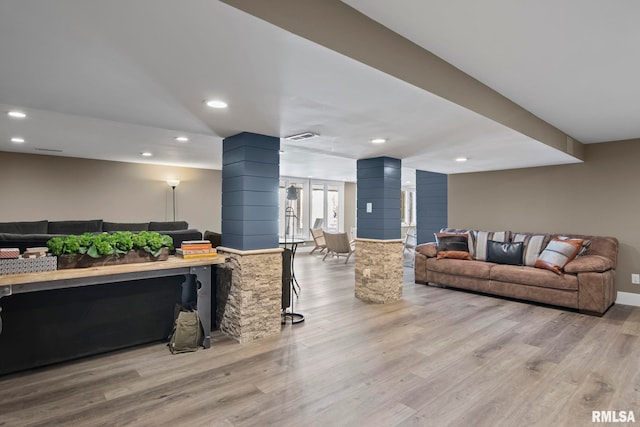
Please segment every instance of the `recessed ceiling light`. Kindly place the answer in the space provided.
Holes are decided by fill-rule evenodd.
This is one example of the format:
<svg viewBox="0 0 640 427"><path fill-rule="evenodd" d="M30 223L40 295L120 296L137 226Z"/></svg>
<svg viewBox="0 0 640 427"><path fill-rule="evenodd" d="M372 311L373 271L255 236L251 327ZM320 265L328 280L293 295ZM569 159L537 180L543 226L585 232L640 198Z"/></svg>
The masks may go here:
<svg viewBox="0 0 640 427"><path fill-rule="evenodd" d="M465 157L459 157L454 160L457 162L465 162L469 159Z"/></svg>
<svg viewBox="0 0 640 427"><path fill-rule="evenodd" d="M225 102L220 100L207 100L206 103L206 105L212 108L221 109L227 108L228 106L229 105Z"/></svg>
<svg viewBox="0 0 640 427"><path fill-rule="evenodd" d="M22 112L23 111L12 110L7 113L8 115L9 116L13 118L26 118L26 113Z"/></svg>
<svg viewBox="0 0 640 427"><path fill-rule="evenodd" d="M152 156L152 153L148 152L142 152L141 155L145 157L149 157Z"/></svg>
<svg viewBox="0 0 640 427"><path fill-rule="evenodd" d="M25 139L20 137L12 137L11 140L12 143L20 144L25 142Z"/></svg>
<svg viewBox="0 0 640 427"><path fill-rule="evenodd" d="M387 140L384 138L374 138L376 139L371 139L370 142L376 144L382 144L386 142Z"/></svg>
<svg viewBox="0 0 640 427"><path fill-rule="evenodd" d="M408 180L404 183L409 184L411 184L411 182L412 181Z"/></svg>
<svg viewBox="0 0 640 427"><path fill-rule="evenodd" d="M286 152L283 150L279 150L280 155L281 154L284 154Z"/></svg>
<svg viewBox="0 0 640 427"><path fill-rule="evenodd" d="M185 136L179 136L175 137L175 140L179 142L188 142L189 140L189 138Z"/></svg>

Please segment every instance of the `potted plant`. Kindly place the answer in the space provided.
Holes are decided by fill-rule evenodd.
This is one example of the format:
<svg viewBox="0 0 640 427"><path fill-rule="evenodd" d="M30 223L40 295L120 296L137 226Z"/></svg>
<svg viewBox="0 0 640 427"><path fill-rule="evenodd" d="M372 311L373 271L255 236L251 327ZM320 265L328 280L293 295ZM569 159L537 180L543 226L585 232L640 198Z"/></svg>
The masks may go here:
<svg viewBox="0 0 640 427"><path fill-rule="evenodd" d="M171 236L160 234L156 232L143 231L135 233L125 231L121 232L94 234L88 233L80 235L71 235L64 237L54 237L47 242L47 246L52 254L58 256L58 269L73 268L82 268L101 265L109 265L164 260L168 259L169 251L173 249L173 240Z"/></svg>

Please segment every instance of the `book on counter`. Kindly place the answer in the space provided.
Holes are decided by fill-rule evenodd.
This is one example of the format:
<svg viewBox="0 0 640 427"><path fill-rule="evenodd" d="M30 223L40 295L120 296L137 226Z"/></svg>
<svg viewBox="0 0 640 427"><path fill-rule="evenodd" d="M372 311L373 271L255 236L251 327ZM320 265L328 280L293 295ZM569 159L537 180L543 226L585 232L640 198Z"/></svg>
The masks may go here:
<svg viewBox="0 0 640 427"><path fill-rule="evenodd" d="M208 250L212 249L212 245L210 241L206 240L191 240L187 241L183 241L181 244L181 250Z"/></svg>
<svg viewBox="0 0 640 427"><path fill-rule="evenodd" d="M48 248L46 247L32 247L30 248L26 248L25 252L22 255L23 258L36 258L40 257L47 256L48 252Z"/></svg>
<svg viewBox="0 0 640 427"><path fill-rule="evenodd" d="M206 244L211 245L211 242L208 240L186 240L182 242L182 245L189 245Z"/></svg>
<svg viewBox="0 0 640 427"><path fill-rule="evenodd" d="M217 256L217 251L215 248L203 249L191 249L193 250L178 248L176 251L176 256L187 259L198 258L202 258L213 257Z"/></svg>

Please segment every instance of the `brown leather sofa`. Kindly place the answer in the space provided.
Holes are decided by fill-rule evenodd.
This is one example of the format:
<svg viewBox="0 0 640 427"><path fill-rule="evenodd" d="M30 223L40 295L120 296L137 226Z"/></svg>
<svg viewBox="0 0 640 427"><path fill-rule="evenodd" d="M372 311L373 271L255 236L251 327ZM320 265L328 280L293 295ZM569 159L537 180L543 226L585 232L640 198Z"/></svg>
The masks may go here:
<svg viewBox="0 0 640 427"><path fill-rule="evenodd" d="M436 243L428 243L420 245L416 248L415 263L415 282L422 284L435 284L447 287L466 289L480 292L576 309L583 313L602 316L616 300L615 273L619 240L613 237L570 235L563 235L571 238L590 239L591 244L587 252L571 261L564 268L564 273L559 275L548 270L526 266L505 265L476 260L436 259L437 249Z"/></svg>

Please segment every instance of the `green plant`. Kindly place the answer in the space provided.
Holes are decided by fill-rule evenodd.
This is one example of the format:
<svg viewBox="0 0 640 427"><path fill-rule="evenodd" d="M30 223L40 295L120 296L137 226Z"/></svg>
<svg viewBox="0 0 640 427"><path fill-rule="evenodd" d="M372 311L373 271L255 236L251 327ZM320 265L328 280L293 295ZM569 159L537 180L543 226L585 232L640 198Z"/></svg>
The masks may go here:
<svg viewBox="0 0 640 427"><path fill-rule="evenodd" d="M96 234L87 233L80 235L71 235L64 237L54 237L47 242L47 246L52 254L58 256L62 255L85 254L91 257L96 258L107 255L114 255L119 256L125 254L133 249L140 249L149 253L154 256L158 256L165 247L173 250L173 240L171 236L166 235L162 235L156 232L143 231L138 233L126 232L120 232Z"/></svg>

